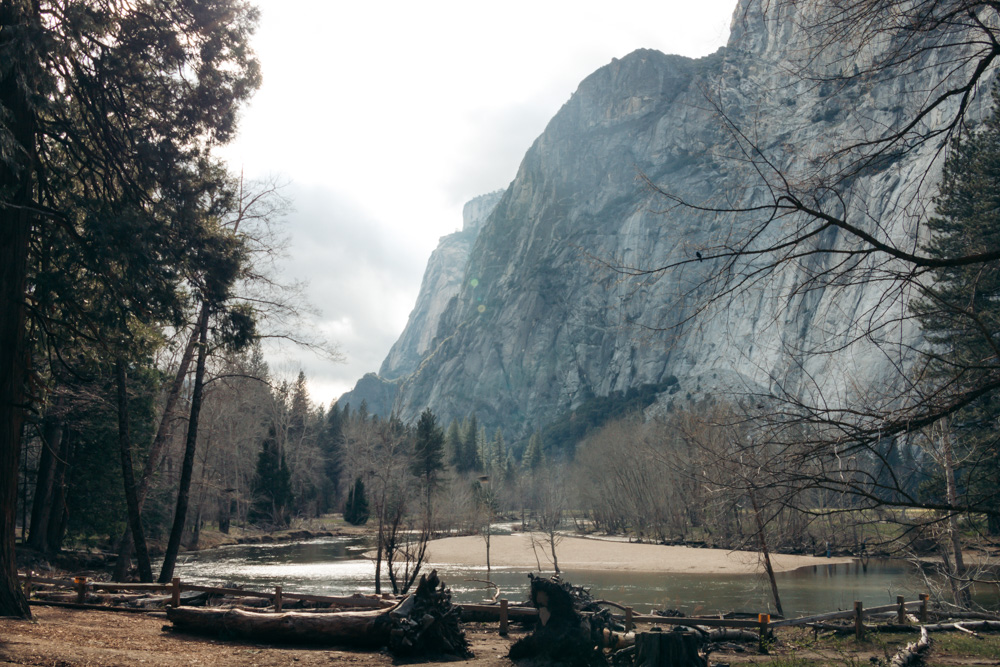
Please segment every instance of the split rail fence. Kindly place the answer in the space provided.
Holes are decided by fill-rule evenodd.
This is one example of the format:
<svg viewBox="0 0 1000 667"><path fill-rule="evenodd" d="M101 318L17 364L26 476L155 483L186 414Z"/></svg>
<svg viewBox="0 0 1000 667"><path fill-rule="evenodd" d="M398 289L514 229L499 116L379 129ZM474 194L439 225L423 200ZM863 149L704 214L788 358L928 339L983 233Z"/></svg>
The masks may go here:
<svg viewBox="0 0 1000 667"><path fill-rule="evenodd" d="M76 592L76 606L113 611L117 608L86 604L88 591L170 593L169 605L176 607L182 604L181 592L194 592L246 598L267 599L279 613L287 601L300 601L332 605L338 607L387 607L395 604L395 600L368 596L325 596L283 592L282 586L276 586L273 592L217 587L182 582L180 578L173 578L170 584L116 583L90 580L86 577L76 577L71 580L46 578L30 572L17 575L23 584L25 594L33 604L45 604L44 601L30 600L31 593L35 585L46 585L71 589ZM903 596L897 596L895 604L865 608L861 601L855 601L853 609L772 621L769 614L758 614L757 618L675 617L636 614L631 607L608 601L599 602L617 608L624 613L614 617L623 622L626 632L631 632L640 624L718 627L758 631L762 640L774 629L839 620L853 619L856 636L861 639L865 633L864 617L876 614L895 613L897 622L902 625L909 620L927 623L929 594L920 594L918 600L906 601ZM498 621L500 634L507 634L510 622L529 620L538 616L538 611L532 607L510 606L508 599L500 598L497 604L456 604L461 609L463 620Z"/></svg>

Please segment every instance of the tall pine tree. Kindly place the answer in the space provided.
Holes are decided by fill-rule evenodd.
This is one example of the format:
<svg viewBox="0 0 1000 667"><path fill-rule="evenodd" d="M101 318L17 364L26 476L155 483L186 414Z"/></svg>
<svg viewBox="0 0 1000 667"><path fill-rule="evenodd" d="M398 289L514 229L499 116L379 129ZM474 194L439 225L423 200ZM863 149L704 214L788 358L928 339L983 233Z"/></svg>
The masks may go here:
<svg viewBox="0 0 1000 667"><path fill-rule="evenodd" d="M961 407L949 417L955 451L948 453L954 459L957 484L952 484L954 494L961 489L960 507L987 514L990 533L1000 535L1000 432L997 427L1000 416L1000 260L939 267L931 272L933 280L914 307L926 336L933 346L928 355L926 394L932 401L941 399ZM1000 247L1000 96L994 91L994 111L979 129L956 140L945 165L940 194L936 201L936 213L929 225L934 235L925 248L929 256L943 258L990 253Z"/></svg>
<svg viewBox="0 0 1000 667"><path fill-rule="evenodd" d="M259 453L253 485L253 501L247 518L253 524L269 526L287 526L290 518L289 509L293 500L291 485L291 475L283 453L279 451L275 430L272 425Z"/></svg>

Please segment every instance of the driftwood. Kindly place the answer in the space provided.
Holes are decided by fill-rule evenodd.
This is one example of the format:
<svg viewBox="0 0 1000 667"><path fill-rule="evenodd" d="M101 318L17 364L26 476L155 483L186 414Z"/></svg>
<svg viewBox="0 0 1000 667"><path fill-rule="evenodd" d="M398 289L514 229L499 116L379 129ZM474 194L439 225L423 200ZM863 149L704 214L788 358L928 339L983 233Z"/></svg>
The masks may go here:
<svg viewBox="0 0 1000 667"><path fill-rule="evenodd" d="M930 648L930 638L929 633L926 627L922 626L920 639L916 642L910 643L894 655L889 664L892 667L906 667L921 664Z"/></svg>
<svg viewBox="0 0 1000 667"><path fill-rule="evenodd" d="M472 656L459 622L459 610L450 603L450 593L434 572L422 576L416 592L388 610L345 611L332 613L264 613L233 609L228 610L177 608L168 609L167 616L176 631L280 643L301 643L374 648L388 647L397 656L444 654L466 657Z"/></svg>
<svg viewBox="0 0 1000 667"><path fill-rule="evenodd" d="M940 623L926 624L917 626L909 625L900 625L892 624L884 626L878 626L877 629L898 632L916 632L925 629L929 632L952 631L959 631L970 633L977 630L988 631L1000 631L1000 621L991 621L987 620L977 621L963 621L965 620L951 623Z"/></svg>

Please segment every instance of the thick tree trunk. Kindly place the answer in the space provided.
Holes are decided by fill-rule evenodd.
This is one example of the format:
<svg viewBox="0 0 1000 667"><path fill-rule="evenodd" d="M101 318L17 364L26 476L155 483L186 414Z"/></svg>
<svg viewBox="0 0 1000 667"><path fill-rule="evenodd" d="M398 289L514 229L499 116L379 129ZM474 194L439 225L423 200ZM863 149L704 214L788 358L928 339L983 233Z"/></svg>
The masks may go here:
<svg viewBox="0 0 1000 667"><path fill-rule="evenodd" d="M61 419L46 416L42 430L42 446L38 466L27 546L40 551L46 550L49 519L53 510L53 482L55 475L56 462L63 435L63 427Z"/></svg>
<svg viewBox="0 0 1000 667"><path fill-rule="evenodd" d="M29 356L25 332L28 247L31 230L32 178L35 138L35 121L23 85L30 82L30 74L19 61L21 57L30 58L32 54L23 52L28 42L25 35L34 18L30 3L19 0L4 1L0 7L0 52L14 56L14 62L0 67L0 105L5 111L4 123L12 146L5 146L5 159L0 162L0 182L4 185L3 200L0 204L0 616L31 617L30 611L16 576L15 541L18 474L22 440L22 427L27 399L25 389Z"/></svg>
<svg viewBox="0 0 1000 667"><path fill-rule="evenodd" d="M171 432L174 412L193 357L200 330L196 326L192 332L183 354L176 374L166 398L164 409L140 479L137 486L137 495L140 514L153 476ZM127 573L133 551L134 542L131 529L128 525L119 543L116 566L112 577L114 581L123 581ZM203 309L208 307L203 305Z"/></svg>
<svg viewBox="0 0 1000 667"><path fill-rule="evenodd" d="M391 627L389 612L382 610L322 614L295 612L274 613L252 612L239 609L219 610L204 608L179 607L167 609L167 615L175 630L212 636L221 635L258 641L281 643L306 643L351 646L366 648L378 648L388 644Z"/></svg>
<svg viewBox="0 0 1000 667"><path fill-rule="evenodd" d="M128 521L134 540L141 582L151 583L153 579L150 562L141 521L139 503L135 486L132 457L132 445L130 431L128 405L127 378L124 361L120 356L116 361L116 376L118 407L119 439L121 463L128 515Z"/></svg>
<svg viewBox="0 0 1000 667"><path fill-rule="evenodd" d="M203 303L201 317L199 323L199 345L198 356L185 449L174 520L159 578L159 583L166 583L171 580L183 533L189 499L190 486L193 473L194 460L197 441L198 424L202 400L207 352L207 336L209 308Z"/></svg>

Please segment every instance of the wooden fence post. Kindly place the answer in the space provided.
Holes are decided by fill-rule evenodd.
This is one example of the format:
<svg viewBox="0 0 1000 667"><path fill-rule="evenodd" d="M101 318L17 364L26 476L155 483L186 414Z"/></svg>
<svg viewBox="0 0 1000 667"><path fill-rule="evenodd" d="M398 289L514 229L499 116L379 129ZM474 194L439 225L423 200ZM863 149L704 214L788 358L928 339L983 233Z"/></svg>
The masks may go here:
<svg viewBox="0 0 1000 667"><path fill-rule="evenodd" d="M905 596L897 596L897 600L896 598L898 608L897 613L897 623L901 625L906 624L905 600Z"/></svg>
<svg viewBox="0 0 1000 667"><path fill-rule="evenodd" d="M87 576L82 576L80 577L75 577L74 579L77 595L77 602L82 604L86 602Z"/></svg>
<svg viewBox="0 0 1000 667"><path fill-rule="evenodd" d="M25 576L23 587L24 595L26 599L30 599L32 586L32 577L34 572L29 570Z"/></svg>
<svg viewBox="0 0 1000 667"><path fill-rule="evenodd" d="M765 613L758 614L759 632L759 650L764 653L766 653L766 647L765 643L768 636L770 615Z"/></svg>
<svg viewBox="0 0 1000 667"><path fill-rule="evenodd" d="M625 608L625 633L631 632L634 628L634 623L633 619L634 613L633 608L629 606Z"/></svg>
<svg viewBox="0 0 1000 667"><path fill-rule="evenodd" d="M502 636L506 636L509 630L508 611L508 600L502 597L500 601L499 634Z"/></svg>
<svg viewBox="0 0 1000 667"><path fill-rule="evenodd" d="M861 641L864 637L863 614L863 605L862 601L854 601L855 623L855 628L856 640Z"/></svg>
<svg viewBox="0 0 1000 667"><path fill-rule="evenodd" d="M276 614L277 613L282 611L282 606L283 602L282 597L282 586L278 584L275 588L274 605Z"/></svg>
<svg viewBox="0 0 1000 667"><path fill-rule="evenodd" d="M921 602L919 612L919 618L921 623L926 623L928 620L928 608L929 594L925 593L919 594L919 597Z"/></svg>
<svg viewBox="0 0 1000 667"><path fill-rule="evenodd" d="M175 608L180 606L180 577L174 577L171 581L171 605Z"/></svg>

